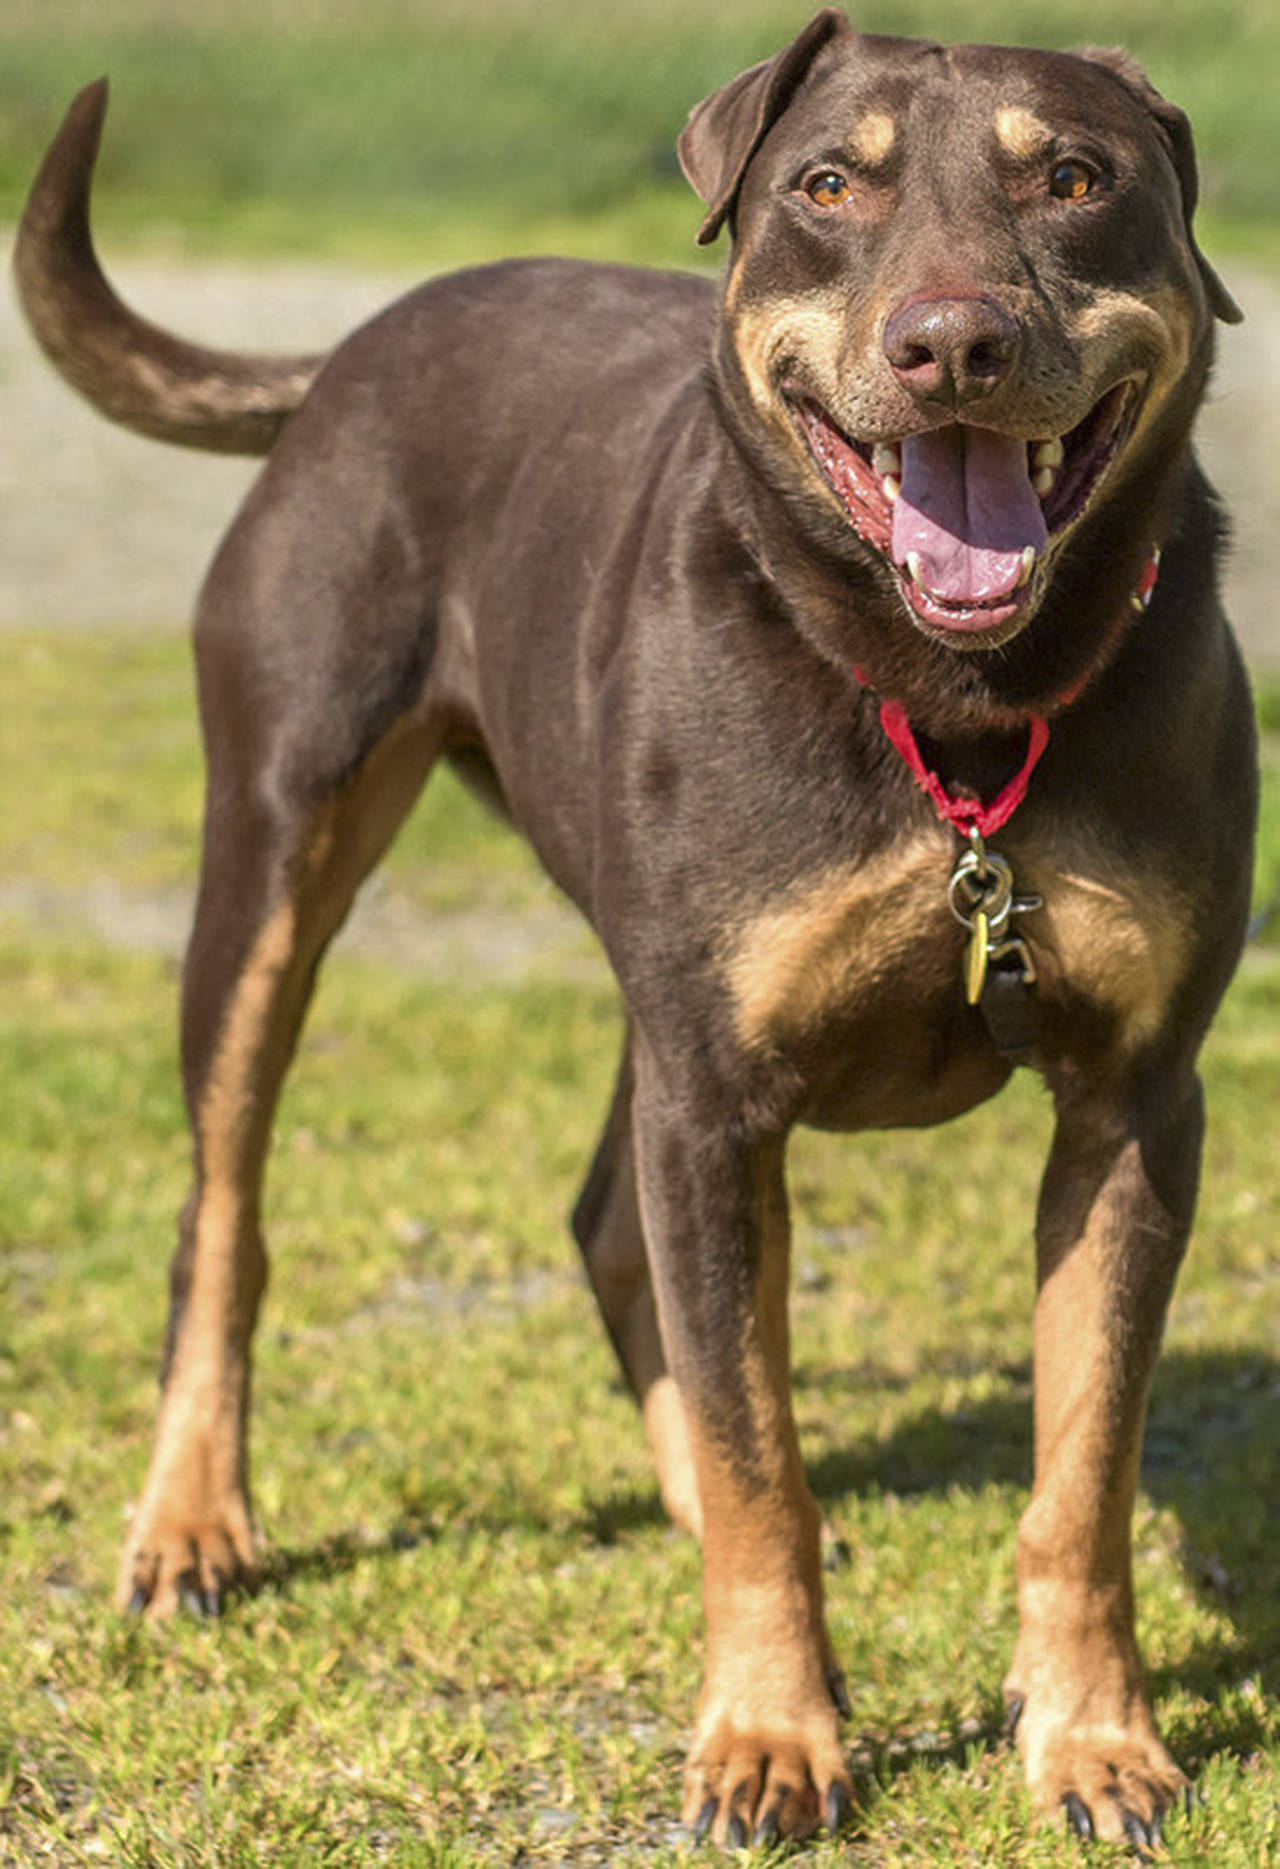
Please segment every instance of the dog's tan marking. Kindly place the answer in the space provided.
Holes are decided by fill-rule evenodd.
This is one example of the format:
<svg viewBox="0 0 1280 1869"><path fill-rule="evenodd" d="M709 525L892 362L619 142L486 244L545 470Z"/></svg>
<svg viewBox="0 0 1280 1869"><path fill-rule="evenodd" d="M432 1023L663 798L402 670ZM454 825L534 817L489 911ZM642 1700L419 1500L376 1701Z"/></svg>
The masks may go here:
<svg viewBox="0 0 1280 1869"><path fill-rule="evenodd" d="M727 323L732 323L736 316L744 281L749 271L747 246L738 242L733 249L725 281L721 304L721 314Z"/></svg>
<svg viewBox="0 0 1280 1869"><path fill-rule="evenodd" d="M808 377L834 386L839 380L841 355L845 340L847 304L838 293L816 293L793 299L774 299L741 309L734 322L734 344L753 402L763 419L786 428L802 458L808 455L780 404L775 383L775 364L780 357L804 357Z"/></svg>
<svg viewBox="0 0 1280 1869"><path fill-rule="evenodd" d="M702 1512L686 1414L673 1378L665 1373L654 1380L645 1394L642 1405L643 1419L657 1474L663 1504L673 1523L699 1541L702 1536Z"/></svg>
<svg viewBox="0 0 1280 1869"><path fill-rule="evenodd" d="M1111 1010L1122 1023L1126 1048L1138 1045L1155 1032L1185 967L1189 914L1181 900L1161 880L1126 874L1120 878L1038 868L1033 862L1017 870L1020 885L1042 896L1044 905L1021 923L1047 990L1057 982Z"/></svg>
<svg viewBox="0 0 1280 1869"><path fill-rule="evenodd" d="M791 1784L795 1796L780 1811L785 1834L804 1836L820 1819L823 1799L830 1784L849 1785L827 1678L833 1662L823 1618L818 1515L796 1459L764 1489L747 1497L726 1480L722 1454L696 1440L700 1482L706 1489L703 1559L703 1599L707 1633L704 1685L686 1770L684 1817L692 1825L710 1796L722 1800L712 1838L724 1843L730 1815L741 1816L750 1834L756 1810L780 1782Z"/></svg>
<svg viewBox="0 0 1280 1869"><path fill-rule="evenodd" d="M897 134L896 124L891 116L881 111L869 111L855 124L849 135L848 146L855 159L867 168L877 168L887 161L893 151Z"/></svg>
<svg viewBox="0 0 1280 1869"><path fill-rule="evenodd" d="M1019 161L1030 161L1045 151L1053 143L1054 131L1031 110L1021 105L1002 106L995 114L995 130L997 138L1007 152Z"/></svg>
<svg viewBox="0 0 1280 1869"><path fill-rule="evenodd" d="M905 838L854 870L836 869L763 911L735 934L722 968L732 997L738 1038L750 1048L766 1047L799 1035L833 1010L849 1003L901 964L905 949L918 942L932 912L943 939L949 926L946 897L952 846L941 832L930 827Z"/></svg>
<svg viewBox="0 0 1280 1869"><path fill-rule="evenodd" d="M1183 375L1190 363L1196 320L1187 289L1170 284L1140 295L1110 289L1094 293L1072 326L1071 334L1086 359L1092 354L1111 367L1122 366L1135 373L1144 372L1151 383L1137 431L1140 435L1155 419L1168 392Z"/></svg>
<svg viewBox="0 0 1280 1869"><path fill-rule="evenodd" d="M757 1050L795 1039L840 1008L848 1008L892 975L922 941L943 946L954 932L945 902L955 844L938 830L925 828L856 869L831 872L765 910L731 936L722 963L740 1043ZM1047 990L1062 986L1109 1009L1122 1024L1126 1048L1140 1044L1156 1030L1185 967L1189 914L1179 897L1160 879L1078 870L1058 871L1031 858L1014 861L1020 887L1042 895L1044 906L1020 923Z"/></svg>
<svg viewBox="0 0 1280 1869"><path fill-rule="evenodd" d="M294 902L288 898L275 909L258 934L227 1013L197 1114L197 1131L202 1147L201 1161L208 1205L215 1204L224 1189L229 1192L243 1172L244 1151L254 1117L254 1064L282 984L296 951L297 913Z"/></svg>

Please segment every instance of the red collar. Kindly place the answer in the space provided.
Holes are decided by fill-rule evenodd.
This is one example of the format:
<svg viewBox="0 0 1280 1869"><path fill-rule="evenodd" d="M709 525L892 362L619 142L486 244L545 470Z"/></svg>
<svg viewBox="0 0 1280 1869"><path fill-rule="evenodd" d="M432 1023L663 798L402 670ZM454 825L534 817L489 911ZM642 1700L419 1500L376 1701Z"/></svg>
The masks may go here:
<svg viewBox="0 0 1280 1869"><path fill-rule="evenodd" d="M940 820L953 826L964 839L985 838L1004 827L1025 798L1031 774L1047 746L1050 735L1048 714L1057 714L1075 703L1091 682L1133 614L1147 610L1158 577L1160 550L1154 548L1126 608L1112 627L1097 658L1071 687L1052 700L1044 713L1028 717L1029 745L1021 768L989 805L977 799L952 795L937 774L926 766L905 709L899 701L880 699L879 716L883 731L931 802ZM861 669L854 670L861 685L871 687Z"/></svg>
<svg viewBox="0 0 1280 1869"><path fill-rule="evenodd" d="M972 798L957 797L950 794L937 774L926 767L906 712L899 702L881 700L880 723L888 739L908 767L919 786L932 803L941 822L952 824L961 836L971 840L974 832L985 839L1004 826L1025 798L1030 776L1049 742L1049 725L1043 716L1033 716L1029 723L1029 746L1021 768L988 806Z"/></svg>

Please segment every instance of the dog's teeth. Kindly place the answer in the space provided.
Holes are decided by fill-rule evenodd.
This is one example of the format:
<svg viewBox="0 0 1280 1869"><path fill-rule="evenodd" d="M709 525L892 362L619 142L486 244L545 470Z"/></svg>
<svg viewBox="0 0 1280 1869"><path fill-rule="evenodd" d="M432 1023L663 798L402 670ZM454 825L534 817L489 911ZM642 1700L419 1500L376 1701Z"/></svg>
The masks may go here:
<svg viewBox="0 0 1280 1869"><path fill-rule="evenodd" d="M874 471L881 479L881 489L885 499L891 506L898 498L901 491L902 459L900 446L889 443L878 443L872 448L871 463Z"/></svg>
<svg viewBox="0 0 1280 1869"><path fill-rule="evenodd" d="M918 552L907 553L906 562L906 568L911 579L917 586L923 587L923 562L921 556Z"/></svg>
<svg viewBox="0 0 1280 1869"><path fill-rule="evenodd" d="M1017 588L1023 588L1029 581L1035 568L1037 556L1034 546L1027 546L1022 552L1020 574L1018 579Z"/></svg>
<svg viewBox="0 0 1280 1869"><path fill-rule="evenodd" d="M1065 458L1065 451L1062 441L1056 437L1032 444L1030 455L1031 484L1036 494L1042 499L1050 492Z"/></svg>

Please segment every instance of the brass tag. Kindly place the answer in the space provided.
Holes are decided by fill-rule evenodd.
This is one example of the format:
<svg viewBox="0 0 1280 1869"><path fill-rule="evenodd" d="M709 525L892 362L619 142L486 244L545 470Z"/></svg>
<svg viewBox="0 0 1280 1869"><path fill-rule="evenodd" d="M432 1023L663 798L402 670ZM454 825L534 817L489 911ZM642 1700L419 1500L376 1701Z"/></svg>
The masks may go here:
<svg viewBox="0 0 1280 1869"><path fill-rule="evenodd" d="M990 940L989 918L984 910L980 909L974 913L970 926L971 930L965 957L965 987L967 1004L977 1006L981 997L987 974Z"/></svg>

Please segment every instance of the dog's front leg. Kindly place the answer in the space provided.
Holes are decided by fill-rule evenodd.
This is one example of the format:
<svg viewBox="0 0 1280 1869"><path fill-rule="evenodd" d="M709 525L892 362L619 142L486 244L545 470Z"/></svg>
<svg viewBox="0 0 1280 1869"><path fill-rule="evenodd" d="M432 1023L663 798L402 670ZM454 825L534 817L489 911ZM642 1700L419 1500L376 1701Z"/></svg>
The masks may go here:
<svg viewBox="0 0 1280 1869"><path fill-rule="evenodd" d="M1135 1636L1130 1535L1148 1388L1166 1310L1194 1205L1202 1126L1200 1091L1194 1081L1161 1117L1151 1116L1152 1086L1124 1101L1114 1095L1060 1106L1058 1130L1042 1191L1038 1230L1039 1293L1035 1321L1035 1486L1020 1529L1018 1560L1020 1634L1005 1693L1019 1719L1018 1734L1034 1800L1046 1812L1062 1812L1075 1830L1144 1847L1158 1836L1161 1813L1186 1784L1158 1737L1145 1694Z"/></svg>
<svg viewBox="0 0 1280 1869"><path fill-rule="evenodd" d="M687 1416L703 1516L703 1588L707 1643L703 1693L686 1775L684 1820L721 1843L806 1835L824 1821L836 1828L848 1807L851 1787L838 1737L837 1706L844 1698L824 1626L817 1508L804 1479L790 1399L787 1297L789 1246L781 1137L756 1144L741 1140L727 1116L699 1107L705 1100L676 1092L638 1059L635 1130L640 1196L667 1358Z"/></svg>

